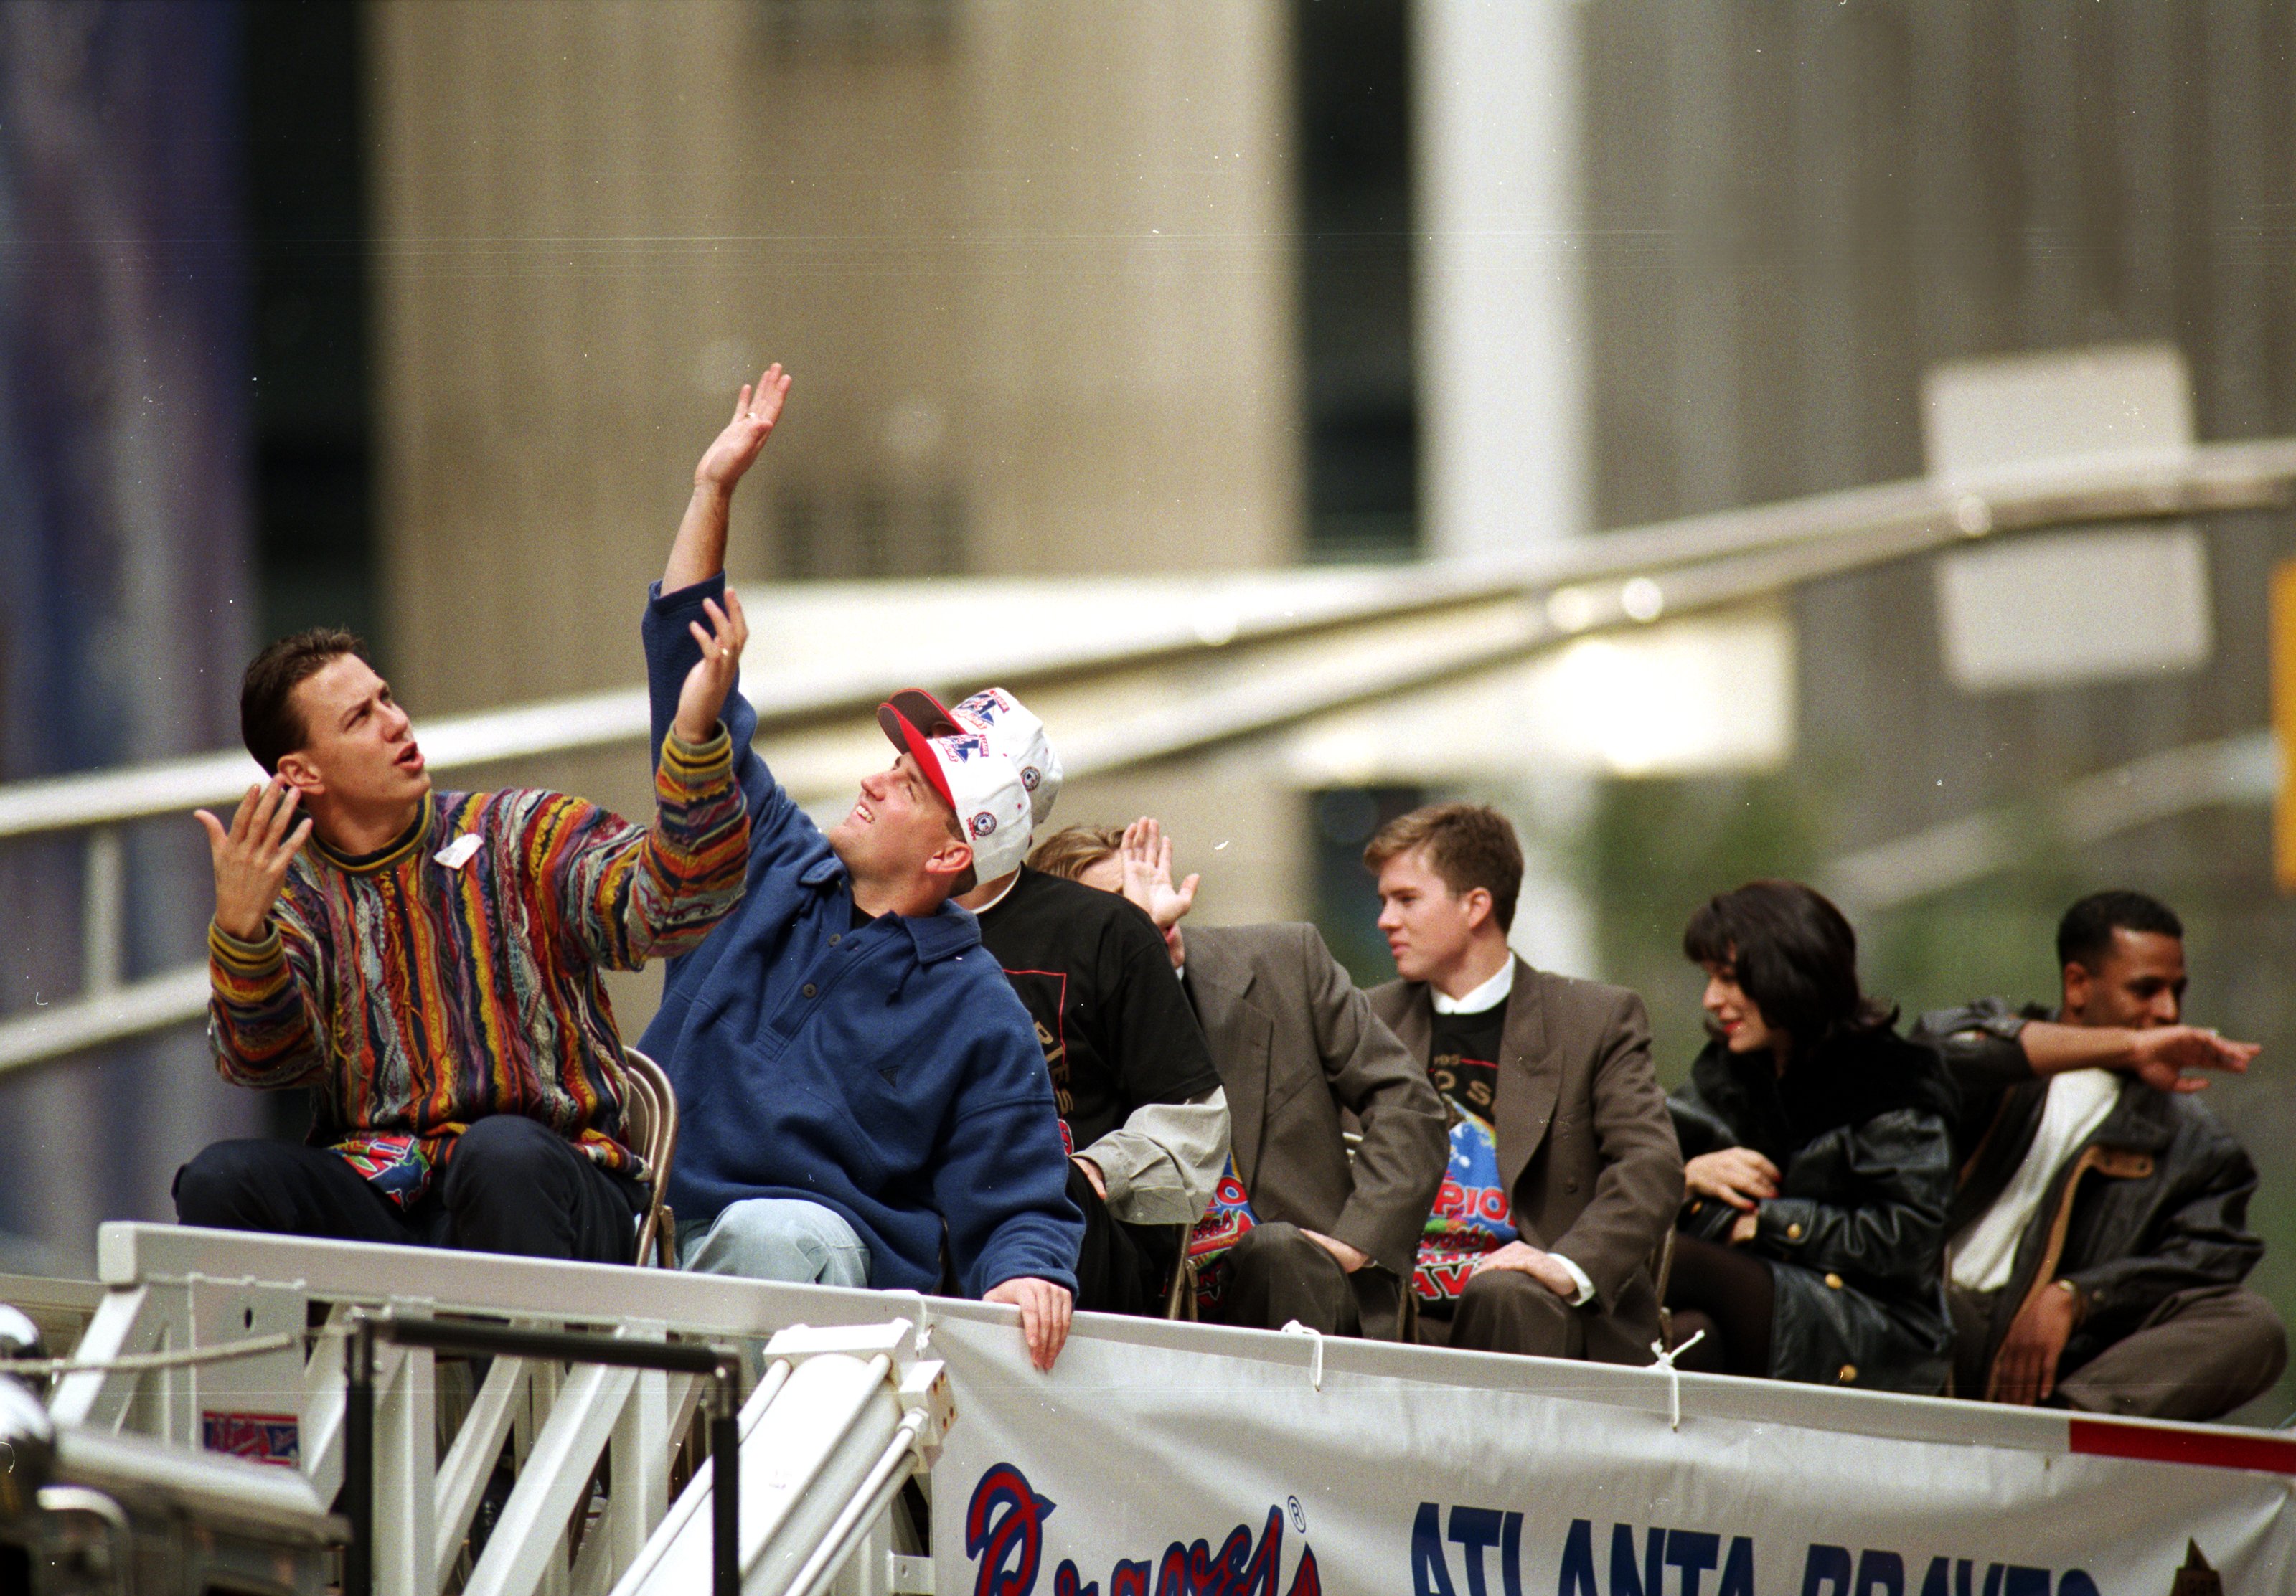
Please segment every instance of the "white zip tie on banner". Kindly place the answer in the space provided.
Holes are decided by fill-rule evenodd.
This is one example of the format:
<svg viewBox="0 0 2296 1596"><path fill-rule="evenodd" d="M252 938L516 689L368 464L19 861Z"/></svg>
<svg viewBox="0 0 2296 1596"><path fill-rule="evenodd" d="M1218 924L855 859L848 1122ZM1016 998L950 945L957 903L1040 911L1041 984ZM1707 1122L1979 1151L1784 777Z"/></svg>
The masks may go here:
<svg viewBox="0 0 2296 1596"><path fill-rule="evenodd" d="M1310 1364L1311 1387L1319 1393L1323 1376L1324 1338L1324 1334L1295 1319L1287 1322L1283 1328L1283 1333L1302 1336L1312 1338L1313 1344Z"/></svg>
<svg viewBox="0 0 2296 1596"><path fill-rule="evenodd" d="M934 1328L929 1300L919 1291L910 1289L900 1289L880 1293L885 1297L909 1300L914 1304L912 1348L914 1355L922 1356L925 1353Z"/></svg>
<svg viewBox="0 0 2296 1596"><path fill-rule="evenodd" d="M1655 1367L1663 1369L1669 1378L1670 1428L1678 1432L1680 1418L1679 1371L1676 1366L1676 1359L1704 1338L1707 1332L1702 1328L1675 1348L1669 1350L1660 1340L1652 1343L1652 1350L1655 1356Z"/></svg>
<svg viewBox="0 0 2296 1596"><path fill-rule="evenodd" d="M49 1378L83 1372L139 1372L221 1362L300 1346L303 1337L291 1332L281 1332L211 1346L190 1348L178 1351L121 1355L111 1359L80 1362L69 1358L37 1359L0 1359L0 1374Z"/></svg>

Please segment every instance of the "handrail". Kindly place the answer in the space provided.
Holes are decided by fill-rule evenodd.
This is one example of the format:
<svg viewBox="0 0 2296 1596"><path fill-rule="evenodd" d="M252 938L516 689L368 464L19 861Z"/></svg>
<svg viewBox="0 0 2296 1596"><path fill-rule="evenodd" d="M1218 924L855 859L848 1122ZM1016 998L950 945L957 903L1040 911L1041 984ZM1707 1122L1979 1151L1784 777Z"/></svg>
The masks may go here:
<svg viewBox="0 0 2296 1596"><path fill-rule="evenodd" d="M1152 613L1115 640L1003 642L967 662L970 687L990 678L1023 690L1175 662L1239 664L1245 650L1267 654L1175 702L1171 694L1104 722L1062 732L1062 761L1070 777L1112 773L1266 735L1324 715L1499 668L1581 636L1744 602L1810 582L1997 533L2280 506L2296 473L2296 438L2200 446L2179 456L1993 475L1981 481L1906 480L1553 543L1504 558L1390 568L1308 569L1188 580L1189 602ZM129 984L116 984L103 937L116 935L117 870L87 872L86 991L70 1001L0 1020L0 1074L194 1019L206 1004L204 965L189 963ZM0 788L0 839L86 831L94 863L120 824L234 799L258 769L241 754L214 754ZM425 722L422 734L431 769L444 771L643 741L651 724L644 690L627 689ZM865 710L901 684L881 662L843 660L754 676L746 683L765 742ZM1281 646L1362 633L1374 643L1378 626L1447 615L1463 623L1401 653L1367 646L1353 657L1285 667ZM1046 601L1086 583L981 584L982 589Z"/></svg>
<svg viewBox="0 0 2296 1596"><path fill-rule="evenodd" d="M2186 458L2006 476L1962 487L1923 478L1544 544L1507 557L1350 571L1311 569L1232 578L1237 608L1201 607L1113 643L1011 649L1004 668L984 672L1013 686L1125 669L1562 589L1860 536L1908 535L1921 544L2045 527L2269 507L2284 502L2283 486L2296 478L2296 438L2197 446ZM260 772L245 755L233 750L0 786L0 839L104 827L233 800ZM642 741L650 729L644 692L633 687L427 721L422 728L426 756L435 771ZM863 664L849 674L787 683L753 677L745 686L758 713L760 736L870 707L905 684ZM1218 578L1198 578L1197 586L1218 592ZM1608 594L1575 595L1599 607Z"/></svg>

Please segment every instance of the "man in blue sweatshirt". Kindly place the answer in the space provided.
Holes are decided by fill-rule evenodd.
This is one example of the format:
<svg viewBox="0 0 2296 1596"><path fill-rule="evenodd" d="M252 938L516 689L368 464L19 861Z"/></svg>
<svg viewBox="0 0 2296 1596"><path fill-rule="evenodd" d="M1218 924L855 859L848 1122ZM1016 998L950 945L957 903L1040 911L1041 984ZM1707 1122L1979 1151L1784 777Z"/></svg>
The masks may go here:
<svg viewBox="0 0 2296 1596"><path fill-rule="evenodd" d="M670 1185L684 1265L709 1272L934 1292L948 1273L964 1294L1018 1306L1032 1360L1049 1369L1068 1333L1084 1221L1067 1194L1059 1117L1031 1020L953 895L1018 862L1028 835L1029 802L1018 772L977 737L924 738L888 705L879 719L900 751L890 768L866 777L850 813L824 835L779 785L751 747L757 714L736 687L722 713L751 828L743 901L694 951L671 962L661 1006L641 1044L669 1073L681 1109L681 1139ZM721 611L744 630L738 599L725 590L723 565L731 493L769 436L790 382L776 365L740 396L733 419L697 466L694 491L643 626L654 718L667 727L680 683L713 633L697 623Z"/></svg>

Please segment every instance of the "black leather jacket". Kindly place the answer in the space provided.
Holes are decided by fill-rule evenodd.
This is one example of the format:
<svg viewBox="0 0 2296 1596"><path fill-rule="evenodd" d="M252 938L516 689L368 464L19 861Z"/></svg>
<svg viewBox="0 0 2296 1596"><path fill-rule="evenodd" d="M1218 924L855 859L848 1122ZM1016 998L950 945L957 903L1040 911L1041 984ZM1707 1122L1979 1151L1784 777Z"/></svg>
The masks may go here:
<svg viewBox="0 0 2296 1596"><path fill-rule="evenodd" d="M2167 1297L2185 1289L2240 1283L2260 1258L2264 1244L2247 1228L2245 1214L2259 1177L2245 1150L2209 1109L2189 1096L2163 1093L2130 1076L2105 1119L2057 1171L2020 1240L2010 1283L1994 1297L1985 1359L1988 1368L2011 1321L2032 1290L2063 1278L2079 1291L2080 1319L2058 1365L2070 1372L2131 1332ZM1952 1207L1948 1235L1957 1237L1985 1213L2015 1174L2039 1128L2049 1083L2033 1075L2018 1038L2027 1019L2051 1019L2053 1011L2033 1005L2020 1012L1998 999L1923 1016L1913 1035L1939 1052L1959 1096L1955 1136L1963 1175Z"/></svg>
<svg viewBox="0 0 2296 1596"><path fill-rule="evenodd" d="M1843 1105L1839 1121L1816 1128L1791 1111L1767 1056L1743 1058L1711 1044L1693 1066L1691 1082L1670 1101L1685 1158L1739 1144L1763 1152L1782 1170L1781 1195L1759 1206L1756 1235L1745 1245L1770 1263L1775 1284L1771 1375L1776 1379L1919 1394L1940 1393L1951 1371L1952 1330L1942 1292L1942 1253L1954 1174L1946 1091L1932 1055L1887 1031L1841 1037L1795 1069L1843 1073L1841 1079L1888 1078L1902 1088ZM1685 1204L1680 1228L1711 1241L1726 1240L1737 1212L1718 1202L1693 1199Z"/></svg>

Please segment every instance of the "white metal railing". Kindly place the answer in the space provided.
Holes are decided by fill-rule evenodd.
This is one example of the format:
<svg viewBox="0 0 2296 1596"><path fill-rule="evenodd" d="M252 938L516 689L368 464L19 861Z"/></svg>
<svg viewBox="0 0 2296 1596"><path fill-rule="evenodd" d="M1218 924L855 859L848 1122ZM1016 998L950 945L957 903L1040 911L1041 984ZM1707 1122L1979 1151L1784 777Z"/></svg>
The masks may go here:
<svg viewBox="0 0 2296 1596"><path fill-rule="evenodd" d="M295 1468L324 1502L345 1482L346 1330L357 1309L554 1331L607 1327L619 1337L751 1346L760 1373L740 1413L740 1546L744 1590L767 1596L880 1596L919 1588L914 1545L888 1516L903 1482L931 1466L954 1413L942 1363L925 1354L923 1299L631 1268L116 1223L98 1237L104 1296L71 1358L128 1367L63 1375L48 1402L60 1429L138 1435L184 1447L239 1448ZM494 1357L473 1389L440 1378L447 1363L422 1346L374 1346L371 1575L380 1596L600 1596L704 1590L709 1586L712 1467L702 1461L672 1503L672 1472L694 1419L702 1376L509 1356ZM467 1544L482 1497L506 1450L514 1475L482 1551ZM250 1346L255 1355L152 1368L138 1355Z"/></svg>
<svg viewBox="0 0 2296 1596"><path fill-rule="evenodd" d="M2027 529L2276 506L2296 475L2296 439L2200 446L2180 459L2024 473L1975 488L1921 479L1550 544L1502 560L1351 570L1308 569L1134 585L1167 600L1098 612L1086 628L1023 624L1091 589L1092 584L935 583L934 601L975 622L929 660L890 664L849 651L752 674L746 683L769 754L840 719L855 721L895 686L1002 682L1026 692L1139 678L1185 683L1187 691L1111 695L1109 713L1063 730L1063 761L1072 775L1106 773L1276 732L1317 716L1507 665L1581 635L1718 607L1970 539ZM0 1022L0 1073L194 1019L206 1002L204 967L193 962L129 983L121 980L122 827L233 799L258 772L242 753L217 754L0 788L0 842L66 833L83 839L82 987L77 997ZM631 689L426 722L421 731L431 769L443 773L538 756L643 745L649 722L644 691Z"/></svg>

